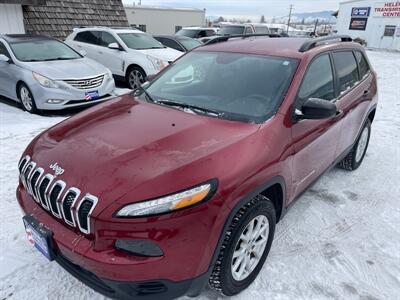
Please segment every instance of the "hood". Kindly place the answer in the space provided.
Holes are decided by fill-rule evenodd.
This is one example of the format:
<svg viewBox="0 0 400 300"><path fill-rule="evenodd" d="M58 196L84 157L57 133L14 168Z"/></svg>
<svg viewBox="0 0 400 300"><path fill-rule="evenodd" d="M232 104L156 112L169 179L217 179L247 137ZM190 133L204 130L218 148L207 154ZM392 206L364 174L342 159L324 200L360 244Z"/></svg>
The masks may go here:
<svg viewBox="0 0 400 300"><path fill-rule="evenodd" d="M149 55L162 60L165 61L170 62L174 61L184 54L181 52L167 47L167 48L154 49L150 49L136 50L134 51L138 51L146 55Z"/></svg>
<svg viewBox="0 0 400 300"><path fill-rule="evenodd" d="M216 177L229 168L236 168L232 162L232 153L236 151L238 156L246 138L259 130L258 125L235 122L187 113L159 105L137 101L129 94L95 107L68 119L45 132L29 146L27 152L46 172L55 173L48 167L55 162L66 171L56 178L65 181L68 186L78 187L84 193L90 193L100 198L96 209L100 210L130 191L135 190L135 199L129 199L130 202L153 198L183 189ZM222 152L229 147L236 148L227 155ZM245 150L249 151L252 145L248 144Z"/></svg>
<svg viewBox="0 0 400 300"><path fill-rule="evenodd" d="M93 77L97 75L104 74L108 72L106 68L100 64L88 58L80 58L82 59L66 60L49 61L39 62L24 62L23 67L35 72L48 78L54 80L77 79L84 78Z"/></svg>

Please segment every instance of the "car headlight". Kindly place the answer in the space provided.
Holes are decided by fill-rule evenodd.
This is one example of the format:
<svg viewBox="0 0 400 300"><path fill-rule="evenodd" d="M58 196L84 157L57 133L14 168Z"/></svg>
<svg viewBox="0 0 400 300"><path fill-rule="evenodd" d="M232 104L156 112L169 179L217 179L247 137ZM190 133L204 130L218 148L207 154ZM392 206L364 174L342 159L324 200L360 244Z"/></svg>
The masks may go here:
<svg viewBox="0 0 400 300"><path fill-rule="evenodd" d="M152 63L155 69L159 71L166 67L168 64L166 63L162 60L149 55L147 55L147 57Z"/></svg>
<svg viewBox="0 0 400 300"><path fill-rule="evenodd" d="M193 206L209 199L210 199L216 190L217 185L215 180L205 183L193 188L167 196L152 200L131 204L125 206L116 213L116 217L138 217L156 215L176 211L185 208Z"/></svg>
<svg viewBox="0 0 400 300"><path fill-rule="evenodd" d="M38 81L41 86L48 88L57 88L59 87L57 83L50 79L37 73L33 72L32 71L33 78L37 81Z"/></svg>

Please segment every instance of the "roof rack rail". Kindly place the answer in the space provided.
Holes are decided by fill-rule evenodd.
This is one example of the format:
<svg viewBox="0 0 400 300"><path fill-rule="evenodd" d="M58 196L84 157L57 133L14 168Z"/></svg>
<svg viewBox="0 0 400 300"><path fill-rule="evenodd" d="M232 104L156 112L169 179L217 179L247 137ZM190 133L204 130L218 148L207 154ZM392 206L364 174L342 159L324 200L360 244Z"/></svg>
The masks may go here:
<svg viewBox="0 0 400 300"><path fill-rule="evenodd" d="M212 39L206 42L205 45L216 44L214 43L225 42L229 40L229 39L236 38L240 38L244 39L250 37L263 37L278 38L282 36L278 34L243 34L241 35L234 35L220 36Z"/></svg>
<svg viewBox="0 0 400 300"><path fill-rule="evenodd" d="M351 37L347 35L331 35L333 36L328 36L317 38L311 38L304 42L300 48L299 47L299 52L305 52L311 49L316 47L318 43L339 40L342 42L349 42L353 41Z"/></svg>

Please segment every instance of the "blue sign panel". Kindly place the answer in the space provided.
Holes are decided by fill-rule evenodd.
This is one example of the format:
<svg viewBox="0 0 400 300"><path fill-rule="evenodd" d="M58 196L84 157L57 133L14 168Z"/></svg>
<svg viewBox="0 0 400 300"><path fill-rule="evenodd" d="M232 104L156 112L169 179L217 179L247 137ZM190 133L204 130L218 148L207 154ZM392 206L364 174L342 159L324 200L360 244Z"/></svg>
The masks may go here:
<svg viewBox="0 0 400 300"><path fill-rule="evenodd" d="M351 16L358 17L369 17L370 13L371 7L353 7L352 10Z"/></svg>

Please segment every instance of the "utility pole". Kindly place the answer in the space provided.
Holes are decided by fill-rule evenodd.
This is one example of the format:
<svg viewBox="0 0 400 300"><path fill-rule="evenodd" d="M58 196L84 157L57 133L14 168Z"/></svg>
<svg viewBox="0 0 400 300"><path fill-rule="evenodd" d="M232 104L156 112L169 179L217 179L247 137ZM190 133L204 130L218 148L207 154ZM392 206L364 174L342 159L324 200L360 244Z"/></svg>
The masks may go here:
<svg viewBox="0 0 400 300"><path fill-rule="evenodd" d="M291 19L292 10L294 6L292 3L289 8L290 12L289 10L289 15L287 29L287 33L289 32L289 28Z"/></svg>

